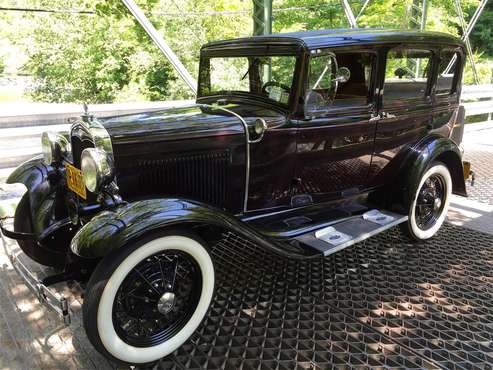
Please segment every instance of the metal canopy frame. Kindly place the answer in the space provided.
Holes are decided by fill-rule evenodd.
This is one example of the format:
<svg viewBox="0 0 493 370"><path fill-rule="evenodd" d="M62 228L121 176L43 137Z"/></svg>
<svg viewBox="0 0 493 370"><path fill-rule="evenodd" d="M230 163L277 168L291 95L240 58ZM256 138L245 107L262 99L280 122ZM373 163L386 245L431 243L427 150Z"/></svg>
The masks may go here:
<svg viewBox="0 0 493 370"><path fill-rule="evenodd" d="M477 72L473 54L469 36L472 31L485 7L488 0L481 0L476 10L468 24L466 23L460 2L460 0L454 0L454 4L460 20L461 26L463 33L462 40L465 42L470 61L474 79L476 84L479 84L479 80ZM455 61L456 57L454 57L446 68L446 72L450 71Z"/></svg>
<svg viewBox="0 0 493 370"><path fill-rule="evenodd" d="M188 71L177 56L169 46L163 37L152 24L139 7L133 0L121 0L124 4L154 42L163 53L181 77L193 92L195 95L197 92L197 82Z"/></svg>
<svg viewBox="0 0 493 370"><path fill-rule="evenodd" d="M356 18L348 1L349 0L341 0L342 5L347 19L349 23L351 28L357 28L357 22Z"/></svg>
<svg viewBox="0 0 493 370"><path fill-rule="evenodd" d="M272 0L253 0L253 35L266 35L272 33Z"/></svg>

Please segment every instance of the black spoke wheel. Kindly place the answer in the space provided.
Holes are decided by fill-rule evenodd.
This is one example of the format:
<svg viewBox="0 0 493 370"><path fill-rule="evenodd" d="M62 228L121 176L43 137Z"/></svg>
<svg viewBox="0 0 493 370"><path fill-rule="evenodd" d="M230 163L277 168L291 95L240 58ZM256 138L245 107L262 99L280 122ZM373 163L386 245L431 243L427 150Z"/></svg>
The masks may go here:
<svg viewBox="0 0 493 370"><path fill-rule="evenodd" d="M203 241L195 235L177 230L153 233L136 241L115 249L102 259L92 274L86 288L83 306L83 322L86 333L90 341L99 352L113 361L127 365L145 364L152 363L172 353L187 341L197 329L204 318L212 301L215 288L215 270L210 254Z"/></svg>
<svg viewBox="0 0 493 370"><path fill-rule="evenodd" d="M434 162L422 175L418 184L414 186L414 191L409 194L409 205L408 221L401 225L401 229L411 240L418 241L426 240L434 236L439 230L446 218L452 192L452 181L450 173L446 165L440 162Z"/></svg>
<svg viewBox="0 0 493 370"><path fill-rule="evenodd" d="M133 346L140 347L154 346L164 342L172 337L183 328L195 310L201 293L202 279L199 268L191 256L182 251L174 250L167 250L150 256L136 266L119 287L113 307L113 320L116 331L123 341Z"/></svg>
<svg viewBox="0 0 493 370"><path fill-rule="evenodd" d="M436 222L442 213L445 205L445 180L440 174L435 174L427 178L419 191L415 209L416 222L419 228L426 230L430 229Z"/></svg>

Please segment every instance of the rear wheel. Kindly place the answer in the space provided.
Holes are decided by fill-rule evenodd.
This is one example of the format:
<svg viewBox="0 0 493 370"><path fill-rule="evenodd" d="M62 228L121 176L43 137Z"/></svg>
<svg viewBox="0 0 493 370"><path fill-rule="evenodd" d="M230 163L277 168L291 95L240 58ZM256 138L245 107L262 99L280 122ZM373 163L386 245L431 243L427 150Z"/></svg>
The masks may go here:
<svg viewBox="0 0 493 370"><path fill-rule="evenodd" d="M212 300L214 289L214 268L209 254L203 243L193 236L175 233L146 239L118 250L104 258L93 273L87 286L83 308L83 321L86 332L91 342L100 353L117 362L128 364L141 364L154 362L170 354L187 341L202 321Z"/></svg>
<svg viewBox="0 0 493 370"><path fill-rule="evenodd" d="M452 181L450 173L447 167L440 162L436 162L424 173L418 186L415 190L413 198L410 203L409 216L408 222L402 225L405 232L415 241L425 240L434 236L438 231L444 222L446 217L450 202L452 191Z"/></svg>

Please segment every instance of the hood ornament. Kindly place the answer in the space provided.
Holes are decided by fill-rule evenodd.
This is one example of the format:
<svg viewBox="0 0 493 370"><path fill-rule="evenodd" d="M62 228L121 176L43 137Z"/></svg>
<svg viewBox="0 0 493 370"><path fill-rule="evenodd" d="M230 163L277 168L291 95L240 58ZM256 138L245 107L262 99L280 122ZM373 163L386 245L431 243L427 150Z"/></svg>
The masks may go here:
<svg viewBox="0 0 493 370"><path fill-rule="evenodd" d="M90 114L89 113L89 109L87 104L85 103L83 103L83 112L82 116L81 116L83 120L87 122L91 120L94 117Z"/></svg>

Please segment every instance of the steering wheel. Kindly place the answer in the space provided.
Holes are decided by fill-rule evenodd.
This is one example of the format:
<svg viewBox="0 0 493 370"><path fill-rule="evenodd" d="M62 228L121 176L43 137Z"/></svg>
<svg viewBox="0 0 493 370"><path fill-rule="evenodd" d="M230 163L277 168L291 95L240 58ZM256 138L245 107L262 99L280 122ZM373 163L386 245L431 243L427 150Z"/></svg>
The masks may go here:
<svg viewBox="0 0 493 370"><path fill-rule="evenodd" d="M287 92L289 93L291 89L286 85L283 84L276 81L267 81L262 87L262 93L268 95L267 87L268 88L274 86L280 87L281 88Z"/></svg>

